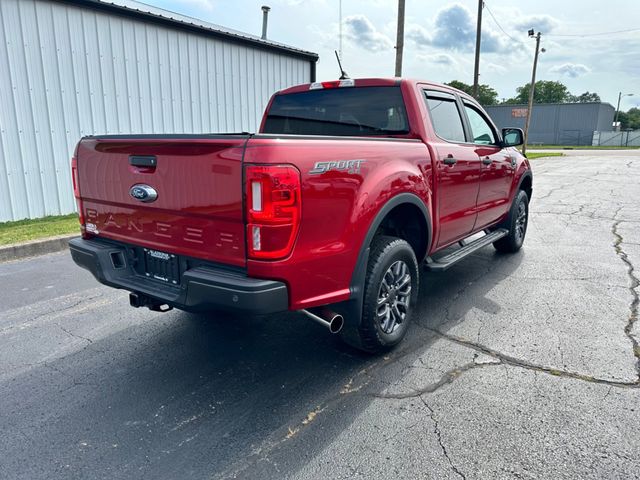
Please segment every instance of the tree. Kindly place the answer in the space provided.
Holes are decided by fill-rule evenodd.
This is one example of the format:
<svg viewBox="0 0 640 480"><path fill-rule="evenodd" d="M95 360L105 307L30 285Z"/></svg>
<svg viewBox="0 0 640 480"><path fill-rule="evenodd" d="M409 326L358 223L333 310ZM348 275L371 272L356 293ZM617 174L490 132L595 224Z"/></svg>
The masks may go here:
<svg viewBox="0 0 640 480"><path fill-rule="evenodd" d="M496 90L485 84L479 84L478 89L478 100L481 105L489 106L490 105L498 105L498 94Z"/></svg>
<svg viewBox="0 0 640 480"><path fill-rule="evenodd" d="M461 81L455 80L453 80L450 82L444 84L454 88L455 88L464 92L470 95L471 95L472 90L472 86L465 83Z"/></svg>
<svg viewBox="0 0 640 480"><path fill-rule="evenodd" d="M482 105L494 105L498 104L498 94L496 90L485 84L480 84L478 90L478 102ZM445 84L462 91L472 96L472 86L458 80L454 80Z"/></svg>
<svg viewBox="0 0 640 480"><path fill-rule="evenodd" d="M625 112L620 111L618 115L618 121L620 121L622 130L629 129L637 130L640 129L640 108L635 107Z"/></svg>
<svg viewBox="0 0 640 480"><path fill-rule="evenodd" d="M596 92L592 93L588 91L578 96L570 95L570 102L580 103L601 102L600 96Z"/></svg>
<svg viewBox="0 0 640 480"><path fill-rule="evenodd" d="M528 103L528 99L527 98L527 102L522 102L517 99L518 98L514 98L504 99L504 97L501 103L504 104L515 104Z"/></svg>
<svg viewBox="0 0 640 480"><path fill-rule="evenodd" d="M554 81L541 80L536 82L533 103L564 103L571 99L571 95L566 86L560 82ZM528 103L530 88L530 84L528 83L522 86L521 86L516 89L517 95L513 98L506 101L505 103L522 104Z"/></svg>
<svg viewBox="0 0 640 480"><path fill-rule="evenodd" d="M538 80L536 84L534 95L534 103L561 103L574 102L578 103L601 102L601 98L597 93L587 91L577 96L570 93L566 85L558 81ZM516 89L517 95L513 98L498 100L498 92L487 84L480 84L478 91L478 100L480 104L487 106L502 104L527 104L530 90L530 84L526 84ZM460 90L470 95L472 94L472 86L458 80L454 80L445 84ZM621 118L627 118L627 114L620 112L620 118L624 129L625 121ZM640 113L636 114L632 114L632 118L637 118L633 115L638 115L638 121L640 121ZM629 111L634 110L638 111L640 109L636 108Z"/></svg>

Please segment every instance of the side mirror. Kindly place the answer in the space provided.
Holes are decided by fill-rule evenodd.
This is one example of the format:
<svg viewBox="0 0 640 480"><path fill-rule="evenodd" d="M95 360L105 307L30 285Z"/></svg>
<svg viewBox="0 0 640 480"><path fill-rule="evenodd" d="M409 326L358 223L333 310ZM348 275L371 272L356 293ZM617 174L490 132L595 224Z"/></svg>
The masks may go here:
<svg viewBox="0 0 640 480"><path fill-rule="evenodd" d="M504 147L518 146L524 144L524 134L522 129L518 128L502 128L502 134L503 138L502 145Z"/></svg>

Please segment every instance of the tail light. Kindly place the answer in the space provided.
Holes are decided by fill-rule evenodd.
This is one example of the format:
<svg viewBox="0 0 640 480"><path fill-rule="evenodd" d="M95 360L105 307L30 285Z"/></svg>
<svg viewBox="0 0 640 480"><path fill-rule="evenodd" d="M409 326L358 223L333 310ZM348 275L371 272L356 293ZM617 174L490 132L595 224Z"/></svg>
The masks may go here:
<svg viewBox="0 0 640 480"><path fill-rule="evenodd" d="M315 82L310 85L309 90L323 89L328 89L344 87L354 87L356 82L352 79L343 79L341 80L330 81L320 82Z"/></svg>
<svg viewBox="0 0 640 480"><path fill-rule="evenodd" d="M268 260L276 260L286 257L291 253L299 230L301 214L301 186L300 173L295 167L288 165L248 165L245 170L247 222L248 256L253 259Z"/></svg>
<svg viewBox="0 0 640 480"><path fill-rule="evenodd" d="M80 226L82 237L85 238L88 236L86 231L84 214L82 201L80 196L79 181L77 158L74 156L71 161L72 179L74 196L76 200L77 207Z"/></svg>

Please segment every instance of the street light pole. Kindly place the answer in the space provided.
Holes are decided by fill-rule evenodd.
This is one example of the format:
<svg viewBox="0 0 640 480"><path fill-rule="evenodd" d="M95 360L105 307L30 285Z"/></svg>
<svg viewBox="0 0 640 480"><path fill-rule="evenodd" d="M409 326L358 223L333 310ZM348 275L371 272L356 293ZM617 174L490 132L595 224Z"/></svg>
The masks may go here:
<svg viewBox="0 0 640 480"><path fill-rule="evenodd" d="M526 154L526 149L528 140L528 136L530 124L532 107L533 103L535 87L535 82L540 42L541 36L541 32L535 34L536 41L536 45L533 65L532 74L532 78L530 86L527 114L524 133L524 141L522 151L523 154ZM534 31L532 28L528 33L530 37L534 37Z"/></svg>
<svg viewBox="0 0 640 480"><path fill-rule="evenodd" d="M617 121L619 114L621 98L624 96L633 96L633 93L631 93L623 95L622 92L619 92L618 100L613 123L614 127L615 130L617 122Z"/></svg>

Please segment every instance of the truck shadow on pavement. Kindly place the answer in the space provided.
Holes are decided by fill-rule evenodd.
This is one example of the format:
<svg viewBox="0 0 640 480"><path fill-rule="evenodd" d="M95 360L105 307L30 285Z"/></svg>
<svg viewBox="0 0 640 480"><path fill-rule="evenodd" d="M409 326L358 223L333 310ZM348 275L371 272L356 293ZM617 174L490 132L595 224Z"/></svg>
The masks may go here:
<svg viewBox="0 0 640 480"><path fill-rule="evenodd" d="M4 398L23 398L23 403L0 402L8 415L26 415L33 419L35 436L8 429L21 445L6 452L10 469L28 461L27 452L38 452L41 462L50 463L48 479L72 471L81 478L141 476L152 478L224 477L261 478L280 477L272 467L275 458L290 475L348 426L369 403L402 375L406 359L415 359L438 338L431 330L448 331L473 307L497 314L502 308L486 297L488 292L519 267L525 252L506 257L486 248L443 274L423 273L416 322L402 346L385 356L371 357L347 346L301 314L284 314L260 319L190 314L174 311L160 316L149 311L149 320L89 344L79 352L35 368L13 381L7 388L13 392ZM294 442L304 446L305 455L286 455Z"/></svg>

